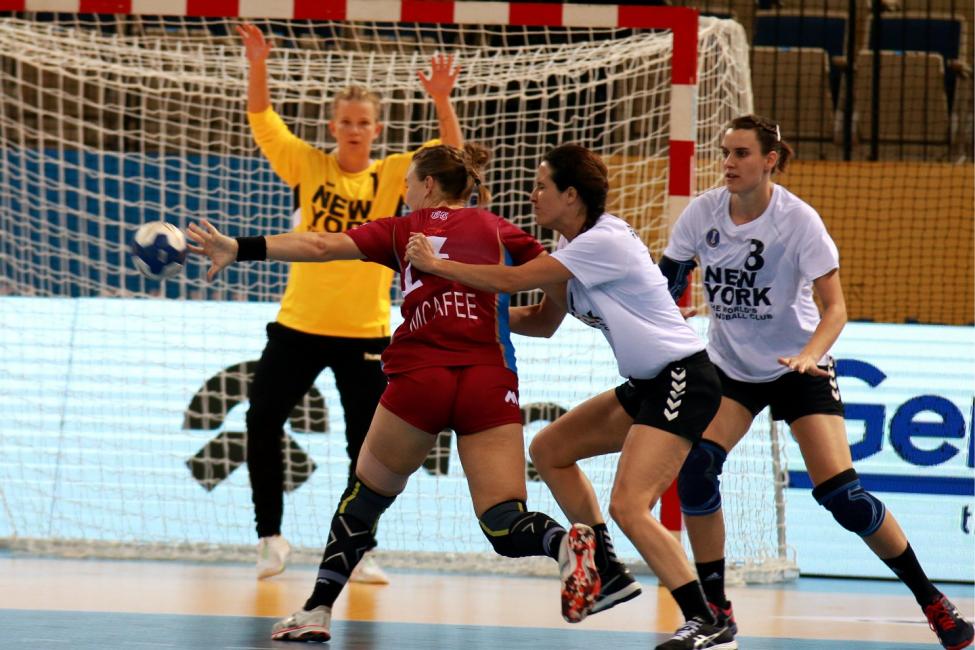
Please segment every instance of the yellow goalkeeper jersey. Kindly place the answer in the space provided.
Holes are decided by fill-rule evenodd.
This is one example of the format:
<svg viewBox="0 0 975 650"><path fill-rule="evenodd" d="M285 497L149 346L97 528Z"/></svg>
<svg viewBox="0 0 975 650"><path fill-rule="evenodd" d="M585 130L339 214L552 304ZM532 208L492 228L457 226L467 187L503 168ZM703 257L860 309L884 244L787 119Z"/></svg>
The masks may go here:
<svg viewBox="0 0 975 650"><path fill-rule="evenodd" d="M260 113L248 113L248 119L256 142L278 176L297 192L301 218L295 230L338 233L370 221L399 214L404 189L404 179L415 152L395 154L374 162L363 172L349 173L341 169L335 156L317 149L294 135L271 107ZM382 337L390 334L390 290L393 272L384 266L360 261L338 261L326 263L292 263L277 321L286 326L309 334L356 338ZM423 146L439 144L436 139Z"/></svg>

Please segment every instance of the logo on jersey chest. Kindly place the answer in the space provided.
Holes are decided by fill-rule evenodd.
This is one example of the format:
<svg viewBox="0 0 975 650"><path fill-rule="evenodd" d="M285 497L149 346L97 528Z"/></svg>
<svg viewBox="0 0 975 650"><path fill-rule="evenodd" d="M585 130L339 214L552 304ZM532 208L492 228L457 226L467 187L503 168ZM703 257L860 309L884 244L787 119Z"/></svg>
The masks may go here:
<svg viewBox="0 0 975 650"><path fill-rule="evenodd" d="M720 232L715 228L711 228L707 233L705 237L706 244L711 248L716 248L720 242Z"/></svg>
<svg viewBox="0 0 975 650"><path fill-rule="evenodd" d="M591 327L606 331L609 329L604 319L592 312L591 308L587 309L584 314L582 310L585 307L577 307L575 299L571 291L568 298L568 311L576 318L587 325Z"/></svg>
<svg viewBox="0 0 975 650"><path fill-rule="evenodd" d="M324 185L320 185L311 197L311 221L309 227L309 231L321 231L333 233L343 232L369 221L372 204L371 198L351 200L329 189Z"/></svg>
<svg viewBox="0 0 975 650"><path fill-rule="evenodd" d="M758 271L765 266L763 241L751 239L749 253L742 268L730 268L713 265L705 266L703 282L708 299L715 317L722 320L730 320L738 318L746 318L754 320L767 320L773 318L768 309L763 309L760 313L759 308L772 307L769 295L772 286L758 286Z"/></svg>

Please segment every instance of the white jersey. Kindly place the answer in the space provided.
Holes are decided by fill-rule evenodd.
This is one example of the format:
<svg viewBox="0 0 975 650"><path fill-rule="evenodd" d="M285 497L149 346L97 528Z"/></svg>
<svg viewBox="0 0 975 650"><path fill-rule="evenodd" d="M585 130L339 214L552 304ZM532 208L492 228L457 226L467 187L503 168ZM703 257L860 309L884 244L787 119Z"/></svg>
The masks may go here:
<svg viewBox="0 0 975 650"><path fill-rule="evenodd" d="M790 371L776 359L798 354L808 342L821 318L813 298L812 281L839 267L838 252L819 215L813 208L781 186L774 184L771 200L764 213L749 223L735 226L730 217L730 192L725 188L717 188L701 194L690 203L677 221L664 255L676 261L699 260L705 292L712 312L708 351L712 361L733 379L751 382L770 381Z"/></svg>
<svg viewBox="0 0 975 650"><path fill-rule="evenodd" d="M569 313L585 323L602 331L612 348L622 377L638 379L652 379L668 364L704 350L705 345L681 315L668 290L666 280L652 259L647 248L626 222L612 215L602 214L593 227L569 241L561 236L553 256L574 275L567 283L567 304Z"/></svg>

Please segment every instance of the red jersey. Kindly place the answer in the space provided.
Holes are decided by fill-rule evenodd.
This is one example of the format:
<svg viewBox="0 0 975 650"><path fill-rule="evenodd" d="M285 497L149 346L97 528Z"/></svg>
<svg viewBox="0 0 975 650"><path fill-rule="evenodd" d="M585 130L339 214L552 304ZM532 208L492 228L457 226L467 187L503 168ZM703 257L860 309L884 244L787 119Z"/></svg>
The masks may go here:
<svg viewBox="0 0 975 650"><path fill-rule="evenodd" d="M519 265L536 258L544 249L534 238L502 218L488 211L475 208L417 210L404 217L385 218L368 223L346 232L368 260L391 268L399 272L404 301L401 310L404 322L396 331L383 356L383 367L386 374L391 375L423 367L440 366L501 365L517 372L508 321L509 295L475 290L459 283L416 270L405 258L405 250L411 233L420 232L427 236L436 254L443 258L465 263Z"/></svg>

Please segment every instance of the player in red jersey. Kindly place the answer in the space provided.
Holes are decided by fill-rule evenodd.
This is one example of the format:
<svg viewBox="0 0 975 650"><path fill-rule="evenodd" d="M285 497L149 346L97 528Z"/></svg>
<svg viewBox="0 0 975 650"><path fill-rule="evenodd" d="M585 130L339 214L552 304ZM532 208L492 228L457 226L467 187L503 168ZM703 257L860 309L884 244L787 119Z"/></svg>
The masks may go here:
<svg viewBox="0 0 975 650"><path fill-rule="evenodd" d="M372 529L427 456L441 430L451 427L457 434L457 446L481 528L497 553L509 557L548 555L559 562L562 579L562 613L570 623L584 619L599 592L600 581L594 558L595 538L592 528L578 523L567 531L548 515L526 510L525 456L515 359L508 328L508 295L478 290L413 269L406 260L405 248L413 231L425 234L440 257L476 264L522 264L546 253L536 240L505 220L484 209L464 207L474 190L482 207L488 200L487 190L480 183L480 168L487 159L487 151L469 143L463 151L444 145L425 148L415 155L406 180L406 201L413 211L408 216L380 219L343 233L293 232L265 237L228 238L207 222L189 227L190 250L211 258L210 279L234 261L266 259L309 262L355 259L372 261L398 270L404 298L402 313L404 320L383 355L383 366L389 380L361 449L354 481L343 495L335 513L313 593L302 609L275 624L271 638L279 640L328 641L332 606L363 552L374 545Z"/></svg>

